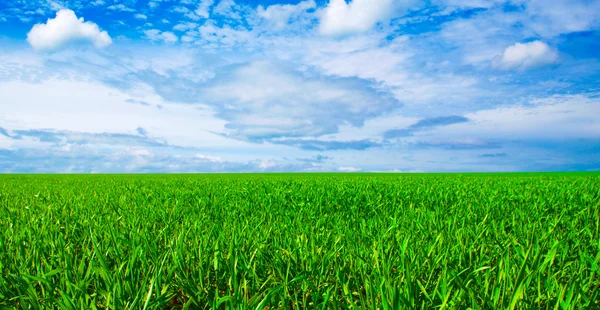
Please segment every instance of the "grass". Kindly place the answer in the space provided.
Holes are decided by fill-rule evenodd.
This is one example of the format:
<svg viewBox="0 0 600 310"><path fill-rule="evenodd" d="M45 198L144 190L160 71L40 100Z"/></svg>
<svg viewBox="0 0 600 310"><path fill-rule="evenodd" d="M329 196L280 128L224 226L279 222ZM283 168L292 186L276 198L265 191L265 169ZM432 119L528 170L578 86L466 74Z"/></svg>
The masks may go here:
<svg viewBox="0 0 600 310"><path fill-rule="evenodd" d="M600 305L600 174L349 174L161 175L0 175L0 305L8 308L115 309L225 308L230 309L426 309L598 309Z"/></svg>

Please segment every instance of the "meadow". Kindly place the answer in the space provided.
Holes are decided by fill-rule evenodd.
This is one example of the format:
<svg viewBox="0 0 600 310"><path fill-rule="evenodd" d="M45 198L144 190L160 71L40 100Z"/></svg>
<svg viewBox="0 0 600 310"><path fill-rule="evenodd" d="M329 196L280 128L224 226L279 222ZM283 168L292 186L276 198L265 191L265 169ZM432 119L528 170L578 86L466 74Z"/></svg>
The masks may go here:
<svg viewBox="0 0 600 310"><path fill-rule="evenodd" d="M600 305L600 173L526 173L522 174L241 174L203 175L0 175L0 308L57 309L469 309L598 309Z"/></svg>

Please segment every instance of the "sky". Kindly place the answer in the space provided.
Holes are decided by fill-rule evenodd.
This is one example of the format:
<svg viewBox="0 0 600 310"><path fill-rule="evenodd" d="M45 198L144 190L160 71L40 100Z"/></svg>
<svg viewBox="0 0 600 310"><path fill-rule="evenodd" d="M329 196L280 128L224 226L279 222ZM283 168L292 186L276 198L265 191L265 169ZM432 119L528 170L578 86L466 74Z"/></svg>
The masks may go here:
<svg viewBox="0 0 600 310"><path fill-rule="evenodd" d="M476 171L600 171L600 0L148 0L0 0L0 173L123 173L321 171L439 172Z"/></svg>

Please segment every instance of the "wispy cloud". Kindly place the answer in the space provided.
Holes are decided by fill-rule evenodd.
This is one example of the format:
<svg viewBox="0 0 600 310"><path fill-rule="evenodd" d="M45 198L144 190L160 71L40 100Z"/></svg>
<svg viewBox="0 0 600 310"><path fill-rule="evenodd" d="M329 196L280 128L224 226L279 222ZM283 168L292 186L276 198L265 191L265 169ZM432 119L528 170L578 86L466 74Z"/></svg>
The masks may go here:
<svg viewBox="0 0 600 310"><path fill-rule="evenodd" d="M380 144L374 141L368 140L346 141L333 141L311 140L289 139L283 140L269 140L270 143L280 144L297 147L302 149L314 151L325 151L348 150L364 150L380 146Z"/></svg>
<svg viewBox="0 0 600 310"><path fill-rule="evenodd" d="M113 5L107 7L108 10L126 12L134 12L136 11L132 8L128 7L121 3Z"/></svg>
<svg viewBox="0 0 600 310"><path fill-rule="evenodd" d="M429 129L442 126L446 126L456 124L465 123L469 121L467 117L453 115L451 116L446 116L430 118L422 119L416 123L406 128L402 129L394 129L384 132L384 139L392 139L392 138L409 136L418 131Z"/></svg>
<svg viewBox="0 0 600 310"><path fill-rule="evenodd" d="M505 153L484 153L486 154L481 154L480 157L485 158L496 158L507 157L507 154Z"/></svg>
<svg viewBox="0 0 600 310"><path fill-rule="evenodd" d="M147 102L142 100L131 99L127 99L126 102L129 103L134 104L138 104L144 106L149 106L151 105Z"/></svg>
<svg viewBox="0 0 600 310"><path fill-rule="evenodd" d="M150 30L145 30L144 33L147 38L152 41L163 41L169 43L173 43L178 41L179 40L178 36L173 33L174 32L166 31L161 31L157 29L148 29Z"/></svg>

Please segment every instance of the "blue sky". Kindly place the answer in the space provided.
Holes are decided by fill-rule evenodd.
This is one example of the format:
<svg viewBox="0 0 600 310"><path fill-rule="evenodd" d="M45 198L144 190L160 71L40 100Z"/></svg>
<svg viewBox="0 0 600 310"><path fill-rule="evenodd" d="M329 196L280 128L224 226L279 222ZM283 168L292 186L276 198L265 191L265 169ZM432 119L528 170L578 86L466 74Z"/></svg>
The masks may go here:
<svg viewBox="0 0 600 310"><path fill-rule="evenodd" d="M600 0L304 0L101 0L87 1L18 0L0 2L0 172L221 172L260 171L586 171L600 168Z"/></svg>

